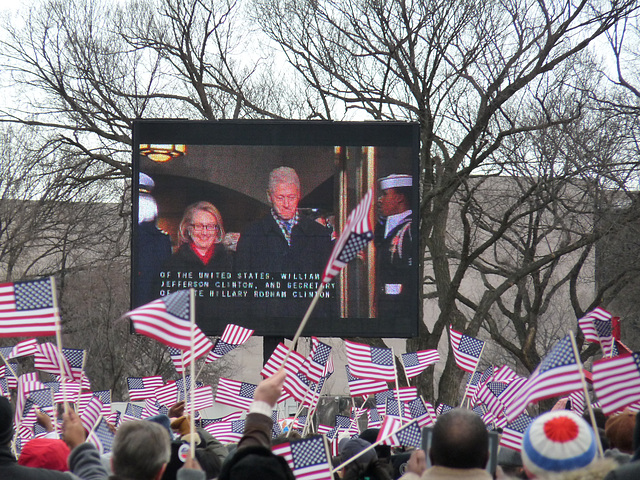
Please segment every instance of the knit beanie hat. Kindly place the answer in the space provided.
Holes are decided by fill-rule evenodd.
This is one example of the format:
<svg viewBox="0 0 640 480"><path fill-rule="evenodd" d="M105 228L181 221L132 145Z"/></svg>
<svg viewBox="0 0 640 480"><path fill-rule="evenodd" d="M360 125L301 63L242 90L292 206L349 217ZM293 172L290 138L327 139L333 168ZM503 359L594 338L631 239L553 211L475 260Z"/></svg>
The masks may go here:
<svg viewBox="0 0 640 480"><path fill-rule="evenodd" d="M535 419L529 426L524 435L521 450L522 460L525 468L534 475L540 475L550 472L557 472L580 469L587 466L596 458L597 452L596 439L592 429L586 421L569 410L559 410L545 413Z"/></svg>
<svg viewBox="0 0 640 480"><path fill-rule="evenodd" d="M8 445L13 437L14 432L13 423L13 409L8 399L4 396L0 396L0 446Z"/></svg>
<svg viewBox="0 0 640 480"><path fill-rule="evenodd" d="M34 438L26 443L23 447L17 464L29 467L42 468L64 472L69 470L67 460L70 453L69 447L61 439L39 438Z"/></svg>

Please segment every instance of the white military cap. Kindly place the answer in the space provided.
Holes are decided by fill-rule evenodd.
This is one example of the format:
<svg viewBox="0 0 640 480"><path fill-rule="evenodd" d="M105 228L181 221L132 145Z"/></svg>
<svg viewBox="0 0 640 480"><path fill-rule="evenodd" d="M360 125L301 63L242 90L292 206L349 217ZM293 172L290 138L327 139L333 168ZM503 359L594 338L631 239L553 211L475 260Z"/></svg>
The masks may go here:
<svg viewBox="0 0 640 480"><path fill-rule="evenodd" d="M379 183L381 190L385 190L390 188L411 187L412 185L412 178L410 175L402 174L392 174L390 175L379 179Z"/></svg>
<svg viewBox="0 0 640 480"><path fill-rule="evenodd" d="M141 191L145 191L149 192L154 188L155 184L152 178L148 175L142 172L140 172L139 177L139 188Z"/></svg>

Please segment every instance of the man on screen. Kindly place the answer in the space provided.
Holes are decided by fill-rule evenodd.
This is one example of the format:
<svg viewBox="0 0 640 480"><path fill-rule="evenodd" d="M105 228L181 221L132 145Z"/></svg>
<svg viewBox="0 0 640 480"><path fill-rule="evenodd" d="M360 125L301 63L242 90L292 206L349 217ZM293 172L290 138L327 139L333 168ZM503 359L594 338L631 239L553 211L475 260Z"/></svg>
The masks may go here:
<svg viewBox="0 0 640 480"><path fill-rule="evenodd" d="M414 307L411 303L415 300L415 291L414 272L415 261L413 257L414 247L414 241L412 229L412 218L411 201L412 179L411 175L392 174L379 180L380 195L378 201L379 212L383 222L377 226L375 235L378 271L378 316L404 316L410 314Z"/></svg>
<svg viewBox="0 0 640 480"><path fill-rule="evenodd" d="M263 272L275 275L275 279L281 280L281 292L286 291L286 301L255 303L254 313L265 307L267 316L300 316L312 299L293 292L298 289L289 287L289 281L298 280L309 283L320 282L322 273L332 251L331 230L302 215L298 210L301 193L300 181L294 169L289 167L279 167L270 172L267 193L267 197L271 206L270 214L250 225L241 235L237 245L235 260L235 270L242 272ZM288 273L297 275L296 277L284 275ZM309 293L308 287L304 292Z"/></svg>

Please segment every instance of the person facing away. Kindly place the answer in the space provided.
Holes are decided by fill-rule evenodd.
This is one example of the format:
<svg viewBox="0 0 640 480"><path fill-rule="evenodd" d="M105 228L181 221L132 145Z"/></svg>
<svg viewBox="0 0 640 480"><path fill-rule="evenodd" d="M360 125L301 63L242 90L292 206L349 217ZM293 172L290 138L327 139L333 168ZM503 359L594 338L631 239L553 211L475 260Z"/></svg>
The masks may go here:
<svg viewBox="0 0 640 480"><path fill-rule="evenodd" d="M438 418L433 428L431 446L428 452L432 467L426 469L426 459L424 450L416 450L411 456L407 466L407 472L400 479L405 480L436 480L453 478L468 480L491 480L492 476L485 470L489 457L489 441L486 427L479 416L469 410L458 408L450 411Z"/></svg>

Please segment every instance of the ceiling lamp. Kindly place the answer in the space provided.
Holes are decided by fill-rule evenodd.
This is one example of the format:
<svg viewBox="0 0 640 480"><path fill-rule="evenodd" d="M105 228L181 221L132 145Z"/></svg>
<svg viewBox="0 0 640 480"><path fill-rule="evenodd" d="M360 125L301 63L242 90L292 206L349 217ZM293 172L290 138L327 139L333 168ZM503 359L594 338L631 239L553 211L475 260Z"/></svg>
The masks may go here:
<svg viewBox="0 0 640 480"><path fill-rule="evenodd" d="M140 154L146 156L151 160L155 162L162 163L167 162L175 158L185 155L187 150L186 145L182 144L140 144Z"/></svg>

